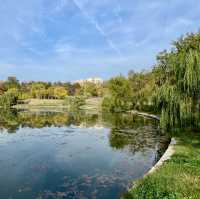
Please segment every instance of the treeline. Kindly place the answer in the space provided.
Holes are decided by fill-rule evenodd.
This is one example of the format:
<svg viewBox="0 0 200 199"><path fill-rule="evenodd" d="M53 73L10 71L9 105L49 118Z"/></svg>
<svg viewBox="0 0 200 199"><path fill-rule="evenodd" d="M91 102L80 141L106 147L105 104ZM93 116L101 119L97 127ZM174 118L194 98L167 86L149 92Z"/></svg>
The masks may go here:
<svg viewBox="0 0 200 199"><path fill-rule="evenodd" d="M106 84L107 89L108 87L108 91L103 101L103 109L106 111L115 112L119 112L131 110L137 110L150 111L153 107L152 93L154 89L155 85L155 82L154 73L150 72L146 72L136 73L132 71L130 71L128 75L128 77L120 76L110 79Z"/></svg>
<svg viewBox="0 0 200 199"><path fill-rule="evenodd" d="M17 103L18 102L33 98L34 99L66 99L67 96L84 96L85 98L92 97L99 97L103 96L104 89L104 85L102 84L97 84L90 82L86 82L82 84L76 83L64 82L57 82L53 83L49 82L19 82L16 77L7 77L9 78L5 81L0 83L0 106L5 106L7 107Z"/></svg>
<svg viewBox="0 0 200 199"><path fill-rule="evenodd" d="M111 79L106 83L109 90L108 95L104 98L103 105L104 110L108 110L112 112L125 111L134 109L142 111L153 111L161 114L161 126L166 128L175 127L183 127L200 128L200 32L196 33L188 34L187 35L174 42L171 50L161 52L157 57L157 63L151 71L139 73L130 72L128 77L119 76Z"/></svg>

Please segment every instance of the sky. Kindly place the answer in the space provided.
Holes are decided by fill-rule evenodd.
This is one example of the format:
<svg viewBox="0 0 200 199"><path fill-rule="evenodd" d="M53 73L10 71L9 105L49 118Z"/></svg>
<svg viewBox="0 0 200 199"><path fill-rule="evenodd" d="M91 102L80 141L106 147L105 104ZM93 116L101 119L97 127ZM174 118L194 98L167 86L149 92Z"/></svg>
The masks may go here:
<svg viewBox="0 0 200 199"><path fill-rule="evenodd" d="M165 49L170 49L172 42L188 32L198 32L200 23L200 4L199 0L27 0L0 0L0 79L5 79L9 76L14 76L23 81L35 80L56 81L71 81L93 77L99 77L106 79L121 74L127 74L129 70L139 71L144 70L149 70L156 62L156 55Z"/></svg>

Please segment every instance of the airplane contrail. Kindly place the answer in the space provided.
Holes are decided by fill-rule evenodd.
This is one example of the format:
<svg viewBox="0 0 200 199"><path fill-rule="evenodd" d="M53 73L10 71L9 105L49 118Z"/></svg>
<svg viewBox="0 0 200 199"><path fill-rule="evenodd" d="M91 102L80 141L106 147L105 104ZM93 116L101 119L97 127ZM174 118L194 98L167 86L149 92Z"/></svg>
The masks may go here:
<svg viewBox="0 0 200 199"><path fill-rule="evenodd" d="M110 39L106 33L95 19L89 15L87 11L82 7L78 0L72 0L76 6L85 17L88 18L89 22L94 25L97 30L105 39L110 48L113 49L121 58L122 54L121 51L117 48L113 41Z"/></svg>
<svg viewBox="0 0 200 199"><path fill-rule="evenodd" d="M117 7L115 11L116 18L117 16L121 25L122 23L122 18L120 14L121 10L121 7L118 1L117 4L118 2Z"/></svg>

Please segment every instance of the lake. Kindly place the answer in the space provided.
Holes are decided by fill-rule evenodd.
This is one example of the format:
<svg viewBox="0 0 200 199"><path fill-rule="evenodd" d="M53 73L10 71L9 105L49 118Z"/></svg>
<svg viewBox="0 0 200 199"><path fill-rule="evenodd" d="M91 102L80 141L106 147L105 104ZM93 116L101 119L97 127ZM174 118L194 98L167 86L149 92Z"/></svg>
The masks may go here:
<svg viewBox="0 0 200 199"><path fill-rule="evenodd" d="M168 138L159 130L157 121L141 117L128 114L98 114L74 113L50 111L34 111L30 112L26 111L5 111L1 110L0 116L0 198L5 199L110 199L119 199L122 195L131 185L133 181L141 177L155 164L166 145Z"/></svg>

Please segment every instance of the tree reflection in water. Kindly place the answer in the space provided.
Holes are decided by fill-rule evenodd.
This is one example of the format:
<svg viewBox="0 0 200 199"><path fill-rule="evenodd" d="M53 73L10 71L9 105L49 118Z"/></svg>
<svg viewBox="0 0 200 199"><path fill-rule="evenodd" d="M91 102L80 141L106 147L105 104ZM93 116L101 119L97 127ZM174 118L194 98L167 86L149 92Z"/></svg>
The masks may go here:
<svg viewBox="0 0 200 199"><path fill-rule="evenodd" d="M106 113L96 114L87 114L83 111L77 112L67 112L37 111L33 112L25 111L18 111L14 109L7 110L0 110L0 129L3 133L4 128L10 133L14 133L21 127L37 128L52 127L57 127L68 126L73 125L77 127L94 127L98 128L105 127L111 128L109 138L110 146L115 149L122 149L126 148L133 153L144 150L148 147L154 147L156 143L167 144L166 139L169 139L159 129L157 121L129 114L110 114ZM158 146L159 149L164 147L162 146ZM158 132L155 135L155 129ZM154 136L154 139L151 137Z"/></svg>

